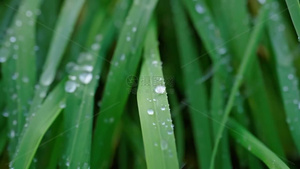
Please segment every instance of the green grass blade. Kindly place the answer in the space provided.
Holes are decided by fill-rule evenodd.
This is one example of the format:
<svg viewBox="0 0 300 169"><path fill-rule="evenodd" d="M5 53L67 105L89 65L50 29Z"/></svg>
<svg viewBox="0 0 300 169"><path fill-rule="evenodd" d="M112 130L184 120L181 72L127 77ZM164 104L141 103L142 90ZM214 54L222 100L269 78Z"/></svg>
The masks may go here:
<svg viewBox="0 0 300 169"><path fill-rule="evenodd" d="M49 88L55 77L57 69L64 53L66 47L68 43L72 32L73 32L77 18L79 14L84 3L84 0L79 0L75 1L69 0L65 0L64 4L55 27L55 32L53 36L43 69L41 76L39 80L39 86L36 91L31 108L31 113L35 111L38 105L42 102L46 95Z"/></svg>
<svg viewBox="0 0 300 169"><path fill-rule="evenodd" d="M211 131L208 116L209 118L208 112L207 101L208 97L206 92L206 88L204 84L199 83L199 77L202 77L202 73L198 62L194 62L197 58L197 54L196 47L191 36L191 32L189 29L186 17L185 18L184 12L178 0L173 0L172 4L174 16L175 29L177 34L178 39L178 43L180 55L180 62L183 73L185 90L189 105L195 109L189 109L191 114L191 118L195 140L197 154L198 158L198 162L201 166L201 168L208 168L210 159L212 152L212 136L210 132ZM200 113L194 110L202 111Z"/></svg>
<svg viewBox="0 0 300 169"><path fill-rule="evenodd" d="M64 87L65 81L61 81L49 95L38 111L33 113L29 121L25 125L15 154L13 159L10 164L12 168L20 168L25 169L29 168L29 166L38 147L44 135L56 118L60 113L62 109L61 105L65 100L65 94Z"/></svg>
<svg viewBox="0 0 300 169"><path fill-rule="evenodd" d="M177 155L174 136L173 131L173 126L170 113L169 105L168 103L162 70L160 63L161 63L158 48L157 35L156 28L153 21L149 28L146 38L145 42L144 59L141 72L140 77L137 95L138 104L144 144L145 148L146 160L147 164L147 168L159 168L163 169L172 168L179 168L178 164ZM148 84L144 84L146 80Z"/></svg>
<svg viewBox="0 0 300 169"><path fill-rule="evenodd" d="M149 22L153 11L156 5L157 0L150 1L146 0L139 1L135 0L128 15L125 23L123 26L113 57L111 66L109 72L109 74L104 91L101 108L97 121L93 142L92 151L92 168L106 168L110 165L111 157L113 153L114 145L114 137L116 134L116 129L119 123L124 107L129 95L130 89L126 81L129 76L135 75L138 65L140 61L142 45ZM110 107L110 111L106 110Z"/></svg>
<svg viewBox="0 0 300 169"><path fill-rule="evenodd" d="M299 0L285 0L288 7L289 12L293 22L294 26L295 29L298 36L298 41L300 41L300 4Z"/></svg>
<svg viewBox="0 0 300 169"><path fill-rule="evenodd" d="M279 9L279 5L277 2L273 2L270 14L271 19L269 19L268 24L268 31L275 57L277 74L281 94L285 110L286 116L286 121L289 126L291 133L299 153L300 151L300 125L299 102L300 98L298 86L298 79L296 75L295 68L293 64L293 55L288 44L288 40L285 31L285 25L283 25L284 22L282 16L278 14L280 10ZM276 16L276 19L272 19L272 16Z"/></svg>
<svg viewBox="0 0 300 169"><path fill-rule="evenodd" d="M2 58L1 62L3 62L2 68L5 90L8 98L6 108L10 115L8 121L10 137L10 142L9 151L11 156L15 150L16 144L25 122L28 115L30 101L34 91L34 86L36 81L35 56L34 45L35 47L35 39L34 39L36 16L38 16L32 12L37 10L41 0L26 0L21 2L21 6L15 16L7 34L6 35L4 42L0 50L0 54Z"/></svg>
<svg viewBox="0 0 300 169"><path fill-rule="evenodd" d="M261 142L245 129L240 125L238 123L231 119L229 119L227 124L229 128L230 133L238 143L242 145L247 150L252 153L265 163L269 168L276 169L289 169L289 167L274 153Z"/></svg>
<svg viewBox="0 0 300 169"><path fill-rule="evenodd" d="M222 137L225 125L229 117L229 115L233 106L234 101L236 97L236 95L243 80L243 77L247 69L247 67L253 59L253 55L259 41L259 38L262 33L262 31L264 27L264 22L267 17L268 12L268 8L265 6L263 6L258 17L257 23L252 33L248 44L247 49L245 52L245 55L239 68L236 81L235 81L233 86L231 90L229 98L225 108L224 112L217 135L216 136L216 141L214 145L213 152L210 164L210 169L214 169L214 160L216 156L219 144Z"/></svg>
<svg viewBox="0 0 300 169"><path fill-rule="evenodd" d="M98 83L99 75L102 69L104 60L103 56L105 56L111 44L116 29L113 24L118 18L108 18L106 23L109 23L101 28L97 36L91 35L95 39L93 43L87 43L91 46L91 50L81 55L78 59L76 67L84 68L73 72L70 76L68 83L77 86L75 91L68 91L66 104L65 119L65 128L68 130L72 128L66 137L67 143L66 149L63 156L65 162L62 168L74 168L78 167L83 168L90 168L90 158L92 134L93 110L94 106L93 103L94 97ZM128 1L119 1L121 3L117 5L116 11L123 11L124 15L127 11L127 8L120 9L121 4L128 6ZM105 36L100 39L98 35L103 35ZM84 142L82 142L82 138L86 138ZM95 46L102 46L100 47L95 48ZM83 69L88 68L90 69Z"/></svg>

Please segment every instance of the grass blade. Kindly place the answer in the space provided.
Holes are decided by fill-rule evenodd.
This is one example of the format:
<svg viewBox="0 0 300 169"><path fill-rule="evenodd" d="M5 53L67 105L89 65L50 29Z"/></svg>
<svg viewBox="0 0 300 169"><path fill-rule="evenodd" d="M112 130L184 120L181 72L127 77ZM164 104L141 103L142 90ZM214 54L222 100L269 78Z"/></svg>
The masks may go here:
<svg viewBox="0 0 300 169"><path fill-rule="evenodd" d="M10 27L0 51L2 66L2 72L6 72L3 75L5 90L8 99L6 105L6 109L9 113L8 124L9 125L10 141L9 152L11 157L15 149L16 145L20 134L22 130L28 114L30 101L34 91L34 86L36 81L35 50L34 52L35 40L34 38L36 17L37 15L32 12L37 10L40 4L40 0L26 0L22 1L20 9L17 12Z"/></svg>
<svg viewBox="0 0 300 169"><path fill-rule="evenodd" d="M161 61L160 60L158 48L157 35L155 25L152 21L145 42L145 48L144 59L141 72L140 77L137 95L140 119L141 123L144 144L145 148L146 160L148 168L159 168L163 169L170 168L179 168L177 159L177 155L174 136L173 131L173 126L171 118L169 106L167 98L162 69L160 65ZM148 85L144 84L145 80Z"/></svg>
<svg viewBox="0 0 300 169"><path fill-rule="evenodd" d="M117 129L124 107L129 95L130 89L126 81L129 76L135 75L140 59L141 50L148 24L157 2L157 0L150 1L146 0L139 1L135 0L127 17L119 38L116 49L114 53L111 66L109 72L109 76L107 80L102 101L101 109L97 121L92 149L92 168L107 168L110 164L110 159L113 153L112 151L114 147L114 139ZM103 111L108 109L109 107L111 111Z"/></svg>
<svg viewBox="0 0 300 169"><path fill-rule="evenodd" d="M51 125L60 113L62 109L61 104L65 102L65 96L64 87L65 81L61 81L55 88L48 96L43 104L38 111L33 113L28 123L25 124L25 128L22 133L16 152L12 161L11 160L10 166L14 168L20 168L25 169L29 168L29 166L38 147L43 137L47 130Z"/></svg>
<svg viewBox="0 0 300 169"><path fill-rule="evenodd" d="M231 119L229 119L227 124L230 129L230 133L239 144L240 144L246 149L252 153L265 163L269 168L276 169L289 169L289 168L280 158L263 144L250 133L240 125L238 123Z"/></svg>
<svg viewBox="0 0 300 169"><path fill-rule="evenodd" d="M268 22L268 31L275 57L277 74L279 84L286 115L286 121L289 126L291 133L299 153L300 151L300 125L299 102L300 98L298 86L298 79L296 75L295 68L293 64L293 54L292 54L288 44L288 40L284 30L284 25L281 24L284 23L282 16L278 14L280 10L278 2L273 2L270 14L271 18ZM276 16L276 19L272 19L272 16ZM279 30L282 33L278 33Z"/></svg>
<svg viewBox="0 0 300 169"><path fill-rule="evenodd" d="M194 61L197 57L196 47L191 36L191 32L189 29L184 12L180 5L179 1L173 0L172 4L174 16L175 29L177 34L178 39L178 43L180 55L180 62L183 73L185 92L188 102L194 109L188 108L191 114L191 118L195 140L198 159L198 162L201 166L201 168L208 168L210 159L212 152L212 136L210 132L211 130L208 117L209 117L208 113L207 100L208 99L205 86L203 83L199 83L199 77L202 77L202 73L198 63ZM200 113L194 110L198 110L202 113Z"/></svg>
<svg viewBox="0 0 300 169"><path fill-rule="evenodd" d="M66 149L63 156L65 162L62 168L74 168L78 167L83 168L90 168L90 158L92 134L93 111L94 105L93 103L94 97L98 83L99 76L102 69L104 60L103 56L105 56L111 44L116 29L113 23L116 21L122 22L122 18L109 18L105 21L109 24L102 26L97 36L91 34L89 38L94 37L94 42L88 44L91 48L91 50L82 54L78 59L76 67L83 68L76 71L72 71L69 81L67 83L78 86L74 91L69 89L67 96L65 116L65 129L70 130L66 139L67 143ZM129 1L126 0L118 2L116 10L125 15L125 14L129 5ZM99 39L99 35L103 35L105 36ZM82 138L86 138L84 143L82 142Z"/></svg>
<svg viewBox="0 0 300 169"><path fill-rule="evenodd" d="M294 25L294 27L298 36L298 41L300 41L300 2L297 0L285 0L289 10L290 15Z"/></svg>
<svg viewBox="0 0 300 169"><path fill-rule="evenodd" d="M264 22L267 16L268 12L268 8L265 6L263 6L258 17L257 23L252 33L248 44L247 49L245 52L245 55L241 64L238 72L236 81L235 81L231 91L230 94L228 101L225 108L223 117L220 124L217 135L216 136L216 141L214 145L213 152L210 164L210 168L213 169L214 167L214 160L218 149L219 143L221 139L223 134L224 128L229 117L229 115L233 106L234 101L236 94L238 91L243 79L243 77L246 71L247 67L253 59L252 58L253 53L257 47L258 41L259 43L259 38L262 33L263 28L264 26Z"/></svg>
<svg viewBox="0 0 300 169"><path fill-rule="evenodd" d="M66 47L69 41L71 34L73 31L77 18L84 3L84 0L80 0L74 1L70 0L66 0L64 3L63 8L59 16L58 22L56 23L55 32L53 36L47 56L43 69L39 82L39 86L36 91L31 108L30 113L35 112L38 105L42 102L46 95L49 88L55 77L57 69L64 53Z"/></svg>

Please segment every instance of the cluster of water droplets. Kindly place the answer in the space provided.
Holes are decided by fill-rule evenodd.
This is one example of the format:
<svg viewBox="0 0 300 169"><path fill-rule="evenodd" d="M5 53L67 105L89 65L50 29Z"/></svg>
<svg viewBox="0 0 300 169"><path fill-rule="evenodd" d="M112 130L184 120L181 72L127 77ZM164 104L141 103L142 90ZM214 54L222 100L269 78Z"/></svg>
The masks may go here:
<svg viewBox="0 0 300 169"><path fill-rule="evenodd" d="M93 72L95 64L96 60L97 62L97 57L95 53L98 53L101 48L102 35L100 34L95 37L95 41L96 42L91 45L91 51L87 52L84 52L80 54L77 60L77 63L71 62L69 62L66 66L66 70L70 75L68 76L68 80L65 85L65 91L69 93L72 93L76 91L76 90L80 85L81 84L86 85L90 83L93 79Z"/></svg>

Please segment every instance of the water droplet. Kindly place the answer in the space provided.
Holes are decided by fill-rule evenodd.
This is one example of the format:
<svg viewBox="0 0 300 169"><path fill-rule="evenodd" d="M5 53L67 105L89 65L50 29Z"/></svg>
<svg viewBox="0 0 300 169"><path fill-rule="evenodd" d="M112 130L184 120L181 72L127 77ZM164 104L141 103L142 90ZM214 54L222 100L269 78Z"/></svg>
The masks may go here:
<svg viewBox="0 0 300 169"><path fill-rule="evenodd" d="M15 22L16 26L21 27L22 25L22 21L18 20L16 20L16 24Z"/></svg>
<svg viewBox="0 0 300 169"><path fill-rule="evenodd" d="M122 54L120 58L120 60L125 60L126 56L125 54Z"/></svg>
<svg viewBox="0 0 300 169"><path fill-rule="evenodd" d="M219 54L223 55L227 52L226 48L222 48L222 47L218 49Z"/></svg>
<svg viewBox="0 0 300 169"><path fill-rule="evenodd" d="M168 147L168 143L164 140L162 140L161 143L161 148L162 150L166 150Z"/></svg>
<svg viewBox="0 0 300 169"><path fill-rule="evenodd" d="M10 38L10 42L12 43L16 42L16 38L13 36L11 37Z"/></svg>
<svg viewBox="0 0 300 169"><path fill-rule="evenodd" d="M78 78L75 76L70 75L67 77L71 80L76 80Z"/></svg>
<svg viewBox="0 0 300 169"><path fill-rule="evenodd" d="M66 107L66 103L64 102L60 102L59 107L63 109Z"/></svg>
<svg viewBox="0 0 300 169"><path fill-rule="evenodd" d="M152 109L148 109L147 111L148 115L153 115L154 113L154 111Z"/></svg>
<svg viewBox="0 0 300 169"><path fill-rule="evenodd" d="M155 92L159 94L161 94L165 93L166 87L161 85L159 85L155 88Z"/></svg>
<svg viewBox="0 0 300 169"><path fill-rule="evenodd" d="M1 114L5 117L8 117L9 115L9 113L7 112L3 112L3 114Z"/></svg>
<svg viewBox="0 0 300 169"><path fill-rule="evenodd" d="M45 98L46 96L46 92L44 91L42 91L39 96L42 98Z"/></svg>
<svg viewBox="0 0 300 169"><path fill-rule="evenodd" d="M77 83L72 81L67 81L65 85L65 91L69 93L73 93L76 89L77 87Z"/></svg>
<svg viewBox="0 0 300 169"><path fill-rule="evenodd" d="M2 63L6 62L6 59L8 59L4 56L0 56L0 63Z"/></svg>
<svg viewBox="0 0 300 169"><path fill-rule="evenodd" d="M295 77L294 76L293 74L289 74L288 77L289 80L291 80Z"/></svg>
<svg viewBox="0 0 300 169"><path fill-rule="evenodd" d="M127 36L126 39L128 42L131 41L131 37Z"/></svg>
<svg viewBox="0 0 300 169"><path fill-rule="evenodd" d="M79 79L82 83L87 84L89 84L91 81L93 77L94 76L90 73L82 73L79 75Z"/></svg>
<svg viewBox="0 0 300 169"><path fill-rule="evenodd" d="M19 74L18 73L14 73L12 77L13 80L16 80L18 78Z"/></svg>
<svg viewBox="0 0 300 169"><path fill-rule="evenodd" d="M251 152L251 148L252 149L250 145L248 147L249 152L250 150Z"/></svg>
<svg viewBox="0 0 300 169"><path fill-rule="evenodd" d="M22 80L24 83L28 83L29 82L29 78L27 77L23 77Z"/></svg>
<svg viewBox="0 0 300 169"><path fill-rule="evenodd" d="M91 65L84 65L83 68L83 70L90 72L94 71L93 70L93 66Z"/></svg>
<svg viewBox="0 0 300 169"><path fill-rule="evenodd" d="M267 1L265 0L259 0L257 1L261 4L263 4Z"/></svg>
<svg viewBox="0 0 300 169"><path fill-rule="evenodd" d="M12 124L14 125L17 125L17 121L15 120L14 119Z"/></svg>
<svg viewBox="0 0 300 169"><path fill-rule="evenodd" d="M27 17L31 17L33 14L29 9L27 12L26 10L26 15Z"/></svg>
<svg viewBox="0 0 300 169"><path fill-rule="evenodd" d="M205 10L202 5L198 4L196 4L195 8L197 12L197 13L202 14L206 11Z"/></svg>
<svg viewBox="0 0 300 169"><path fill-rule="evenodd" d="M10 135L11 138L14 138L15 136L15 131L13 130L11 130Z"/></svg>
<svg viewBox="0 0 300 169"><path fill-rule="evenodd" d="M132 30L132 32L136 32L137 31L137 27L133 27Z"/></svg>
<svg viewBox="0 0 300 169"><path fill-rule="evenodd" d="M284 92L287 92L289 90L288 86L284 86L283 89Z"/></svg>
<svg viewBox="0 0 300 169"><path fill-rule="evenodd" d="M95 50L96 50L100 49L100 45L97 43L96 43L92 45L92 49Z"/></svg>

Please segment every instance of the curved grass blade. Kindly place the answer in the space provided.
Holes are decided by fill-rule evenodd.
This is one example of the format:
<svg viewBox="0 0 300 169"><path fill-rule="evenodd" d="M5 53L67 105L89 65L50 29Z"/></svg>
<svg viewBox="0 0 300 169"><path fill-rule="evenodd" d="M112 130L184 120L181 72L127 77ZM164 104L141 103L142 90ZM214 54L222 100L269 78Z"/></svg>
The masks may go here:
<svg viewBox="0 0 300 169"><path fill-rule="evenodd" d="M298 41L300 41L300 4L299 0L285 0L288 7L288 8L292 21L294 25L294 27L298 36Z"/></svg>
<svg viewBox="0 0 300 169"><path fill-rule="evenodd" d="M84 0L75 0L77 1L69 0L65 0L64 4L57 23L55 28L55 32L53 36L47 56L39 82L39 85L35 93L30 111L31 113L36 111L38 105L42 102L46 95L49 88L55 77L56 71L58 67L70 38L71 34L73 31L77 18L84 3Z"/></svg>
<svg viewBox="0 0 300 169"><path fill-rule="evenodd" d="M264 22L267 17L268 12L268 8L265 6L263 6L258 17L258 20L252 33L246 50L245 55L239 68L236 81L235 81L231 90L229 98L225 108L224 112L217 135L216 136L216 141L214 145L213 152L210 164L210 169L214 169L215 162L214 162L217 152L219 144L223 134L224 128L229 117L235 98L243 79L243 77L246 71L249 64L253 61L253 57L251 57L254 53L258 43L264 27Z"/></svg>
<svg viewBox="0 0 300 169"><path fill-rule="evenodd" d="M10 167L18 169L16 168L28 169L35 153L44 135L48 129L60 113L62 109L61 104L65 102L65 94L64 87L65 81L61 81L49 95L41 106L38 111L32 114L29 121L25 125L22 134L13 159L10 164Z"/></svg>
<svg viewBox="0 0 300 169"><path fill-rule="evenodd" d="M132 6L124 24L113 57L108 77L104 91L104 95L102 101L100 113L97 119L92 149L92 168L106 168L110 165L111 157L113 153L115 138L120 119L130 92L131 87L126 83L127 77L135 75L140 60L142 45L150 18L158 0L147 1L149 0L135 0ZM104 110L110 107L110 111L104 111Z"/></svg>
<svg viewBox="0 0 300 169"><path fill-rule="evenodd" d="M167 98L163 75L162 70L160 63L161 63L159 55L157 38L157 34L154 22L152 22L149 28L148 33L146 37L145 44L144 59L141 72L140 77L137 95L138 104L144 144L145 148L146 160L147 164L147 168L159 168L163 169L172 168L179 168L178 164L177 155L174 136L173 131L173 126L171 118L169 106Z"/></svg>
<svg viewBox="0 0 300 169"><path fill-rule="evenodd" d="M300 151L300 121L299 106L300 96L298 86L298 79L296 76L295 68L293 64L293 55L289 47L287 37L285 33L285 27L284 22L282 16L278 14L280 10L279 9L279 5L277 2L273 2L270 14L271 18L268 21L268 31L275 57L277 74L279 85L284 106L286 115L286 120L295 143L299 153ZM276 20L273 16L276 15Z"/></svg>
<svg viewBox="0 0 300 169"><path fill-rule="evenodd" d="M212 136L210 132L211 130L208 117L209 117L208 113L207 100L208 98L205 85L198 82L200 77L202 77L202 73L199 65L197 61L194 60L197 58L197 53L195 45L192 40L191 36L191 32L189 29L188 23L180 4L178 0L173 0L172 4L174 16L175 29L178 39L178 43L180 55L180 59L181 69L183 73L185 91L186 96L191 107L194 107L194 109L188 108L191 114L191 118L196 147L198 162L201 166L201 168L208 168L210 159L212 152Z"/></svg>
<svg viewBox="0 0 300 169"><path fill-rule="evenodd" d="M30 101L34 92L34 86L36 81L35 56L35 52L34 48L35 44L35 29L36 15L33 11L37 10L40 4L40 0L26 0L21 3L20 9L17 12L7 33L0 51L2 66L3 77L7 99L6 108L9 113L8 121L10 140L9 151L10 157L13 154L20 134L22 130L28 114Z"/></svg>
<svg viewBox="0 0 300 169"><path fill-rule="evenodd" d="M229 119L227 124L230 130L229 130L231 135L233 136L237 143L241 144L243 147L256 156L266 164L269 168L276 169L289 169L289 167L274 153L261 142L245 129L240 125L232 119Z"/></svg>

